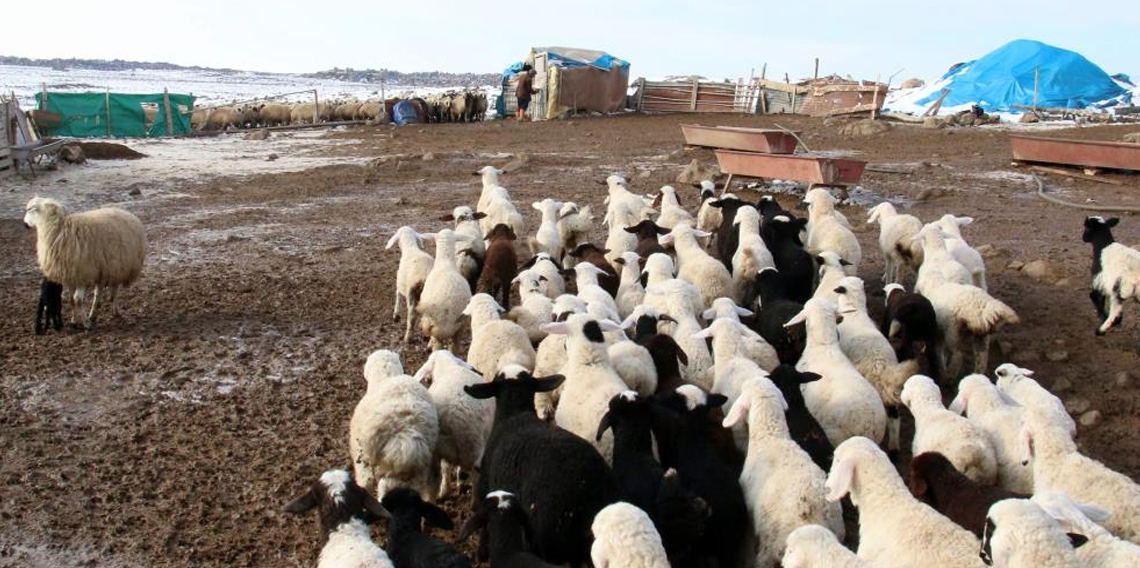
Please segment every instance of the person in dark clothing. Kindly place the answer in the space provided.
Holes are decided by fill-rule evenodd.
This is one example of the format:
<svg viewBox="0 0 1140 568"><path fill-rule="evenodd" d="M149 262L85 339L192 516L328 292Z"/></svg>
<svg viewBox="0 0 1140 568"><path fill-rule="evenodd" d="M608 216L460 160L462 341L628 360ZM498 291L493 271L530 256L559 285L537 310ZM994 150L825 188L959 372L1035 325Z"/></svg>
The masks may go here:
<svg viewBox="0 0 1140 568"><path fill-rule="evenodd" d="M530 65L525 65L522 71L519 75L516 90L517 107L516 116L516 120L524 120L530 101L532 95L539 91L533 88L533 79L535 75L534 69Z"/></svg>

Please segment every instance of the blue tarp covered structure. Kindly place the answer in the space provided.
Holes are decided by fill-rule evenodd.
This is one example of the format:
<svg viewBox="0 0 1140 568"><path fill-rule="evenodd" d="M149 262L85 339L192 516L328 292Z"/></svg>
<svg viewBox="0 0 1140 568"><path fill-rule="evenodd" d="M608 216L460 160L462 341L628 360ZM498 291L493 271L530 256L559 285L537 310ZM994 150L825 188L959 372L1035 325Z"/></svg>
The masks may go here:
<svg viewBox="0 0 1140 568"><path fill-rule="evenodd" d="M942 105L949 107L966 104L977 104L987 111L1019 111L1013 105L1034 105L1035 70L1040 68L1038 106L1052 108L1086 108L1128 93L1121 87L1102 69L1078 53L1031 40L1015 40L976 60L960 65L942 77L948 82L942 87L951 90ZM941 93L937 91L917 103L924 105L934 102Z"/></svg>

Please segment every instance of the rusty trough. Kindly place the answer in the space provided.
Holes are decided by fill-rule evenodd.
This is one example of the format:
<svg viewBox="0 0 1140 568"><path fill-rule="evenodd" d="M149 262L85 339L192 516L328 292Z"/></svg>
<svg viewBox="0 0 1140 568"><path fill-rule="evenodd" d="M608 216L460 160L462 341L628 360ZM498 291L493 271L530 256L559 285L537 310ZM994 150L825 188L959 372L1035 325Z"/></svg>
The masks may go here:
<svg viewBox="0 0 1140 568"><path fill-rule="evenodd" d="M1140 171L1140 144L1120 142L1081 140L1019 135L1010 135L1014 162L1033 162L1059 164L1077 166L1089 169L1112 169Z"/></svg>
<svg viewBox="0 0 1140 568"><path fill-rule="evenodd" d="M768 154L719 149L715 151L720 169L731 177L738 176L806 182L812 185L839 186L853 185L859 183L867 162L852 159L823 157L819 156Z"/></svg>
<svg viewBox="0 0 1140 568"><path fill-rule="evenodd" d="M687 125L683 123L681 126L687 145L776 154L794 154L798 143L794 134L780 130L722 126Z"/></svg>

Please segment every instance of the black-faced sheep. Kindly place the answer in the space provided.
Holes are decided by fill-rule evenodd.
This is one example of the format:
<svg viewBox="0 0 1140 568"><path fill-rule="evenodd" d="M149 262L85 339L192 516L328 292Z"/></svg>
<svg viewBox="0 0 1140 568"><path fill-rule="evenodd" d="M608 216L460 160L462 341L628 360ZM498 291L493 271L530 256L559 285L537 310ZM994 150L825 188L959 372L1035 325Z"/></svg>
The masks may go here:
<svg viewBox="0 0 1140 568"><path fill-rule="evenodd" d="M391 490L382 498L381 504L393 516L388 528L389 545L387 549L395 565L400 568L470 568L470 561L451 545L439 539L421 532L421 519L433 526L446 530L453 529L453 523L445 511L431 504L423 502L415 490L401 487Z"/></svg>
<svg viewBox="0 0 1140 568"><path fill-rule="evenodd" d="M514 495L506 491L497 490L490 493L476 505L475 513L462 527L459 537L459 541L464 541L477 530L484 530L488 543L486 547L489 554L491 568L555 568L555 565L545 562L533 553L534 541L534 531L531 525L529 516Z"/></svg>
<svg viewBox="0 0 1140 568"><path fill-rule="evenodd" d="M788 406L785 414L790 436L811 458L824 471L830 470L834 448L820 424L808 410L802 394L802 385L820 380L821 376L815 373L797 371L793 365L783 364L772 371L769 378L780 390Z"/></svg>
<svg viewBox="0 0 1140 568"><path fill-rule="evenodd" d="M776 350L780 363L793 365L798 362L806 346L806 332L804 326L785 327L785 324L803 310L803 304L791 298L789 288L790 284L783 273L772 269L764 269L756 277L750 297L756 300L749 302L748 307L758 303L760 307L752 321L751 327Z"/></svg>
<svg viewBox="0 0 1140 568"><path fill-rule="evenodd" d="M285 506L286 512L300 515L317 507L323 537L325 541L318 560L318 568L393 568L393 564L385 552L372 541L369 524L381 519L392 519L391 515L379 502L353 481L346 470L330 470L323 473L317 481L312 484L308 491Z"/></svg>
<svg viewBox="0 0 1140 568"><path fill-rule="evenodd" d="M1122 321L1123 302L1140 299L1140 252L1115 242L1110 230L1120 222L1118 218L1105 219L1097 216L1092 216L1085 219L1083 241L1093 245L1093 258L1091 270L1093 277L1093 284L1090 297L1102 321L1096 335L1102 335Z"/></svg>
<svg viewBox="0 0 1140 568"><path fill-rule="evenodd" d="M940 383L941 375L941 362L939 354L942 333L933 307L928 299L918 293L908 292L899 284L889 284L883 289L886 293L886 307L880 328L881 333L891 340L900 361L913 359L917 356L915 344L921 344L925 357L928 375Z"/></svg>
<svg viewBox="0 0 1140 568"><path fill-rule="evenodd" d="M625 231L636 235L638 240L637 244L633 252L643 259L647 258L654 253L667 253L666 248L658 242L658 236L668 234L670 230L658 225L653 220L643 220L639 224L623 228Z"/></svg>
<svg viewBox="0 0 1140 568"><path fill-rule="evenodd" d="M762 236L770 251L777 269L783 276L786 283L787 297L796 302L803 303L812 297L816 269L813 257L804 248L800 235L807 223L807 219L797 219L782 215L777 215L769 221L765 220ZM747 303L745 307L752 308Z"/></svg>

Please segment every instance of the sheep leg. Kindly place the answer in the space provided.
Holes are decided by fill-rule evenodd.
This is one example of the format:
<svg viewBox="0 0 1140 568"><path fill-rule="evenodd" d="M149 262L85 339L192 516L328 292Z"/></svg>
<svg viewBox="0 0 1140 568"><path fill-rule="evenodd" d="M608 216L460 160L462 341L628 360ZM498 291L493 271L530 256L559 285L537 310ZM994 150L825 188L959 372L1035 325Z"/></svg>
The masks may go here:
<svg viewBox="0 0 1140 568"><path fill-rule="evenodd" d="M109 286L109 296L108 300L112 318L117 319L121 316L119 311L117 302L116 302L118 286Z"/></svg>
<svg viewBox="0 0 1140 568"><path fill-rule="evenodd" d="M1097 312L1099 319L1103 320L1107 318L1106 299L1105 295L1094 289L1090 292L1089 296Z"/></svg>
<svg viewBox="0 0 1140 568"><path fill-rule="evenodd" d="M974 338L974 373L979 374L985 374L988 366L988 359L990 344L990 335L979 336Z"/></svg>
<svg viewBox="0 0 1140 568"><path fill-rule="evenodd" d="M900 452L901 438L901 416L897 405L891 405L886 408L888 419L887 441L888 451L893 458L897 458Z"/></svg>
<svg viewBox="0 0 1140 568"><path fill-rule="evenodd" d="M439 465L440 484L438 490L438 500L442 501L448 496L451 483L450 475L451 465L445 460L440 460Z"/></svg>
<svg viewBox="0 0 1140 568"><path fill-rule="evenodd" d="M951 381L957 378L961 365L962 354L958 348L958 331L955 329L948 329L945 334L943 350L943 360L948 362L944 368L946 372L946 377Z"/></svg>
<svg viewBox="0 0 1140 568"><path fill-rule="evenodd" d="M1108 314L1104 321L1097 331L1097 335L1103 335L1108 332L1111 328L1119 324L1122 318L1122 313L1123 303L1116 294L1110 294L1107 296L1108 304Z"/></svg>
<svg viewBox="0 0 1140 568"><path fill-rule="evenodd" d="M403 340L406 343L410 341L415 313L415 306L409 301L405 301L406 307L407 309L405 327L405 332Z"/></svg>
<svg viewBox="0 0 1140 568"><path fill-rule="evenodd" d="M400 292L396 291L392 318L394 322L399 320L400 305L402 296ZM405 337L405 341L407 340Z"/></svg>
<svg viewBox="0 0 1140 568"><path fill-rule="evenodd" d="M70 301L71 311L70 325L78 327L79 312L85 300L86 290L82 287L76 287L73 291Z"/></svg>
<svg viewBox="0 0 1140 568"><path fill-rule="evenodd" d="M94 287L90 311L88 315L87 321L85 326L88 331L94 330L96 324L97 312L99 305L101 295L102 287L98 285Z"/></svg>

